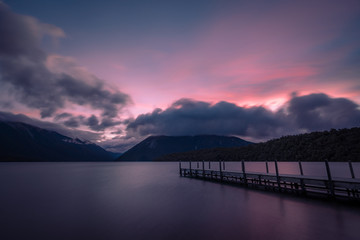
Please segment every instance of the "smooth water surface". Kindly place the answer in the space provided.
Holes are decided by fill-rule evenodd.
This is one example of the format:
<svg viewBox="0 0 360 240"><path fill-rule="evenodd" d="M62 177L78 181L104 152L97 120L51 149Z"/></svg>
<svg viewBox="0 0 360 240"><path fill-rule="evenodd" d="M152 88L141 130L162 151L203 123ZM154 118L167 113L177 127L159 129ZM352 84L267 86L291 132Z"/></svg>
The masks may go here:
<svg viewBox="0 0 360 240"><path fill-rule="evenodd" d="M179 177L177 163L0 163L0 239L171 239L326 239L359 239L360 221L360 208L285 195L248 189L199 180Z"/></svg>

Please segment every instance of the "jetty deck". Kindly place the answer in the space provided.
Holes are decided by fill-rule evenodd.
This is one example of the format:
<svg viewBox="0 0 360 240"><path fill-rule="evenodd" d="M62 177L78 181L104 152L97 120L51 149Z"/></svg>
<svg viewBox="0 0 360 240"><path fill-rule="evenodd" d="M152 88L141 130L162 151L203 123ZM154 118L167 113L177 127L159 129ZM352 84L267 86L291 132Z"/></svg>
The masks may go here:
<svg viewBox="0 0 360 240"><path fill-rule="evenodd" d="M270 173L249 172L245 171L245 166L243 161L242 164L242 172L232 171L224 171L225 166L225 162L219 162L219 170L208 170L204 168L205 163L202 161L202 168L192 168L189 162L189 168L183 167L181 162L179 162L179 170L180 176L233 184L245 187L265 190L279 192L292 193L305 196L325 197L331 199L359 201L360 203L360 179L355 178L353 172L351 163L349 163L352 178L344 178L332 177L331 174L328 162L324 162L327 172L327 177L281 174L278 171L277 163L275 160L276 174Z"/></svg>

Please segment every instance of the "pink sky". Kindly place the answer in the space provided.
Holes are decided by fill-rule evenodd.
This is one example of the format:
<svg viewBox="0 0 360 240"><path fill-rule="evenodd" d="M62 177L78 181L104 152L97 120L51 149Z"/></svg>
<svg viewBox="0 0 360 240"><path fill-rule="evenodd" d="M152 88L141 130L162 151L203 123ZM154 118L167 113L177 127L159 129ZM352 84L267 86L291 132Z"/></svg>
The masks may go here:
<svg viewBox="0 0 360 240"><path fill-rule="evenodd" d="M177 100L185 98L215 104L222 101L233 103L240 107L262 106L275 112L295 96L302 96L321 92L332 98L345 98L359 105L360 101L360 18L360 3L355 0L337 1L333 0L297 1L238 1L234 2L212 1L199 1L189 5L187 1L171 4L165 1L156 5L146 3L125 5L115 1L105 5L93 0L87 6L77 3L70 7L65 3L56 3L56 9L51 5L30 4L26 1L19 0L14 2L6 1L10 6L1 8L10 18L14 27L0 29L11 33L9 42L4 41L5 50L17 44L24 47L24 57L20 58L15 54L1 60L19 70L15 72L8 68L7 77L0 92L0 110L23 114L35 118L40 118L40 112L45 120L65 124L55 117L63 113L72 114L67 117L68 126L85 130L98 131L106 137L118 136L108 133L122 130L125 136L127 120L151 113L158 107L165 111ZM30 79L23 79L21 73L25 70L31 72ZM67 17L55 14L55 10L68 12ZM32 53L40 51L45 60L40 59ZM24 83L32 83L31 87L25 87Z"/></svg>
<svg viewBox="0 0 360 240"><path fill-rule="evenodd" d="M150 111L156 107L165 108L174 101L183 97L212 102L229 101L241 105L266 105L275 107L284 103L292 92L303 94L324 92L334 97L346 97L360 103L359 82L359 71L341 65L352 53L358 49L360 44L353 39L345 39L344 32L348 25L359 12L359 7L355 8L350 4L339 5L334 3L305 4L299 3L284 4L272 9L247 11L234 12L216 17L184 42L170 36L150 36L144 45L137 45L132 48L124 49L120 46L116 49L102 48L77 56L78 61L102 78L131 95L135 104L130 108L134 115ZM171 50L164 50L157 46L163 42L172 46ZM349 42L349 44L337 44L337 41Z"/></svg>

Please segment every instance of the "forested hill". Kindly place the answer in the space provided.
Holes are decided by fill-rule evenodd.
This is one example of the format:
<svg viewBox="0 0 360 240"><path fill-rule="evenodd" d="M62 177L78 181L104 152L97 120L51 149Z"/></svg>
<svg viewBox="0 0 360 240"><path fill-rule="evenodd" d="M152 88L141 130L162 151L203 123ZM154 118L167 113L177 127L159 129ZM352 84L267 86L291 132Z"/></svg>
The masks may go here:
<svg viewBox="0 0 360 240"><path fill-rule="evenodd" d="M276 159L279 161L323 161L326 159L330 161L348 161L348 160L360 162L360 128L353 128L349 129L344 129L310 133L283 137L265 142L241 147L225 148L219 148L166 155L157 159L159 161L190 161L188 160L197 161L216 161L220 158L226 161L239 161L243 159L246 161L272 161Z"/></svg>

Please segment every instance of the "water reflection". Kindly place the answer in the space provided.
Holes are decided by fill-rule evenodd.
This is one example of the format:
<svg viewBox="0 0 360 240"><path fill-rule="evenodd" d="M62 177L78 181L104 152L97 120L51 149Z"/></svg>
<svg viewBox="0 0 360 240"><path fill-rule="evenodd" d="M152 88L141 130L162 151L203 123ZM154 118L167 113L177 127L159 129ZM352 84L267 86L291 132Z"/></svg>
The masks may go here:
<svg viewBox="0 0 360 240"><path fill-rule="evenodd" d="M360 220L360 209L312 200L236 187L194 179L179 177L177 163L31 163L0 164L0 184L1 196L0 201L1 223L0 239L210 239L242 238L251 239L357 239ZM266 169L260 162L245 167L257 169ZM287 164L282 164L280 171L292 170ZM241 171L241 164L234 162L234 166ZM227 164L226 169L232 166Z"/></svg>

